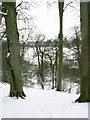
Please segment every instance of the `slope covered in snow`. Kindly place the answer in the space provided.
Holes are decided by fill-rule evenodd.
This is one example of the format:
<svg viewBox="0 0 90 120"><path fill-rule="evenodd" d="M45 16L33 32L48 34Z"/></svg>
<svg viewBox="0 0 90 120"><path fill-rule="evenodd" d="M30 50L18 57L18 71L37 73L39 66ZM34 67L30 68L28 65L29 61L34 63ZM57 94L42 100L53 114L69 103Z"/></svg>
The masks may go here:
<svg viewBox="0 0 90 120"><path fill-rule="evenodd" d="M9 85L7 84L1 84L0 82L0 106L2 106L2 108L0 110L0 118L88 118L88 103L74 103L74 100L78 98L78 95L72 93L72 94L60 92L58 92L54 90L42 90L38 89L24 88L24 90L27 96L26 99L24 99L18 98L20 99L12 98L8 97L9 89Z"/></svg>

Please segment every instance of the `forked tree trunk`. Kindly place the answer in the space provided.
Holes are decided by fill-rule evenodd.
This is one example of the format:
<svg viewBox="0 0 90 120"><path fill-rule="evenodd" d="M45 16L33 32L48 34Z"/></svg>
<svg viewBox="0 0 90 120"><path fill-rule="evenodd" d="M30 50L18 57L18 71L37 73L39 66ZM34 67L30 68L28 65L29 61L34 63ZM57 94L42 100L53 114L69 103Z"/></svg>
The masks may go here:
<svg viewBox="0 0 90 120"><path fill-rule="evenodd" d="M8 43L8 54L9 52L10 56L8 56L8 62L7 60L8 65L7 69L8 67L8 69L10 85L10 97L16 96L17 98L19 97L23 97L21 98L25 97L25 95L23 91L22 84L23 86L22 82L21 73L21 66L20 55L19 40L19 34L17 28L16 13L16 2L3 2L2 4L4 8L8 10L7 16L5 16L6 32L7 39Z"/></svg>

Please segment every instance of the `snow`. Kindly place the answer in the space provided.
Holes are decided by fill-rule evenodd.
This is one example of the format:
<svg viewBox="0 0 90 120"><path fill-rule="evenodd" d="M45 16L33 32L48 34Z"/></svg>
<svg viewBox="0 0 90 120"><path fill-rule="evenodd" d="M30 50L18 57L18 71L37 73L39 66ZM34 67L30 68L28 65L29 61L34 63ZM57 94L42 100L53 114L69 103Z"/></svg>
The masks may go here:
<svg viewBox="0 0 90 120"><path fill-rule="evenodd" d="M6 13L0 11L0 14L5 15L7 15L8 10Z"/></svg>
<svg viewBox="0 0 90 120"><path fill-rule="evenodd" d="M9 86L8 84L4 84L0 83L0 106L2 106L0 110L0 118L88 118L88 103L77 103L73 102L80 96L73 93L68 93L60 92L53 90L45 90L30 88L26 88L24 87L25 94L28 96L24 99L18 98L20 99L12 98L8 97L9 90Z"/></svg>

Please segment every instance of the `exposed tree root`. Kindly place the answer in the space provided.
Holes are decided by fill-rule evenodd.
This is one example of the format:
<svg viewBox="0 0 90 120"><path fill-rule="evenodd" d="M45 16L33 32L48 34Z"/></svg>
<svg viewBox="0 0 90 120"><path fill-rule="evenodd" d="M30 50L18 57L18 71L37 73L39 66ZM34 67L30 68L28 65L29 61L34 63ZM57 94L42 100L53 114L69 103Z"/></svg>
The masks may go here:
<svg viewBox="0 0 90 120"><path fill-rule="evenodd" d="M18 93L11 93L11 91L9 97L16 97L18 99L20 97L23 99L25 99L26 95L25 96L24 92L20 94L21 93L16 92Z"/></svg>

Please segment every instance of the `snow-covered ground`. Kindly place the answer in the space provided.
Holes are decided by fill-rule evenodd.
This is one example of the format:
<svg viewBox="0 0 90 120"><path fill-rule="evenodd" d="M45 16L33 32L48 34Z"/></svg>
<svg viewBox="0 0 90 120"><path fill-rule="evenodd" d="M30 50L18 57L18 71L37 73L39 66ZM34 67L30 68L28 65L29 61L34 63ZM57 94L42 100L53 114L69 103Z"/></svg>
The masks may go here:
<svg viewBox="0 0 90 120"><path fill-rule="evenodd" d="M27 96L26 99L24 99L18 98L20 99L12 98L8 97L9 89L9 85L7 84L1 84L0 82L0 106L3 106L1 107L0 108L0 118L88 118L88 103L74 103L74 100L78 98L78 95L77 95L73 93L68 93L58 92L54 90L42 90L38 89L24 88L24 90Z"/></svg>

